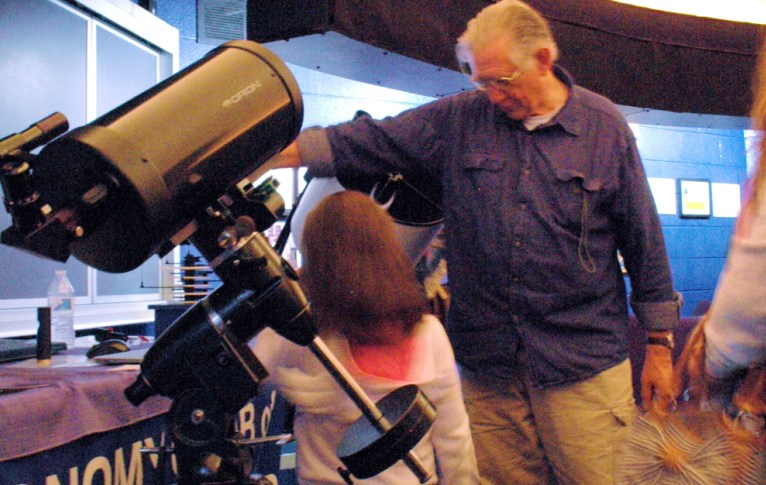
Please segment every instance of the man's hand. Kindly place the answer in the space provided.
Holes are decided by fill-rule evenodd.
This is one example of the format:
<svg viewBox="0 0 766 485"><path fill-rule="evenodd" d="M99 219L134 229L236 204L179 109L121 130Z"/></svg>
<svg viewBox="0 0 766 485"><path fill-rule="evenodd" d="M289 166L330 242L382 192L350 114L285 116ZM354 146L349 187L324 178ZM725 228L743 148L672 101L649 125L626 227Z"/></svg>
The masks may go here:
<svg viewBox="0 0 766 485"><path fill-rule="evenodd" d="M278 154L273 157L269 160L270 168L274 169L285 168L297 168L301 166L302 162L301 156L296 142L294 141L286 147Z"/></svg>
<svg viewBox="0 0 766 485"><path fill-rule="evenodd" d="M271 170L285 168L296 168L301 166L302 161L301 156L295 141L294 141L286 147L280 152L270 158L248 175L247 178L253 181L260 179L265 173Z"/></svg>
<svg viewBox="0 0 766 485"><path fill-rule="evenodd" d="M660 345L646 345L646 356L641 375L641 392L642 406L645 412L654 409L660 412L671 412L674 406L675 398L673 394L673 376L672 353L671 349Z"/></svg>

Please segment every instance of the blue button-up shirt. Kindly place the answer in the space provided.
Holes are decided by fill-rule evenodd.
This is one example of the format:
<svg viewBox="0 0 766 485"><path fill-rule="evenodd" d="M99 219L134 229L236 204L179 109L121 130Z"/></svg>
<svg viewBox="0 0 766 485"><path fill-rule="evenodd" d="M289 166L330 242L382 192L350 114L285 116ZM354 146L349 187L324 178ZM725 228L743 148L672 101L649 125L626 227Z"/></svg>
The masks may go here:
<svg viewBox="0 0 766 485"><path fill-rule="evenodd" d="M574 84L568 73L556 67L556 75L568 85L571 93L565 107L549 122L531 132L502 113L478 90L457 94L382 120L362 119L320 130L319 135L326 136L338 176L398 172L417 180L440 185L445 221L445 232L451 302L447 326L459 363L475 371L507 378L516 351L523 348L532 382L541 387L581 380L622 362L627 356L628 314L625 281L616 255L619 249L630 275L632 308L647 330L675 328L679 316L660 222L631 130L617 108L605 98Z"/></svg>

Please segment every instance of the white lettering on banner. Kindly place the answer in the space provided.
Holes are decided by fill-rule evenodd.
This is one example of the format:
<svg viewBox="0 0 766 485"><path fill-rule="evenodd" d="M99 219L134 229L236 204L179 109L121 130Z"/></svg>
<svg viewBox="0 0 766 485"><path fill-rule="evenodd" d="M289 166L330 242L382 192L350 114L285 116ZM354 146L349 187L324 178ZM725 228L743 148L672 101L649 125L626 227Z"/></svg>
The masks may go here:
<svg viewBox="0 0 766 485"><path fill-rule="evenodd" d="M92 485L96 483L106 485L144 485L144 469L141 451L141 447L155 448L154 439L150 437L143 440L132 443L128 462L126 464L124 451L122 447L115 450L113 466L105 456L94 456L86 465L82 473L82 481L80 481L79 467L73 467L68 470L69 479L67 485ZM62 485L58 475L48 475L45 481L45 485ZM156 470L159 462L157 454L149 454L152 468ZM172 470L177 475L177 468L175 456L171 455Z"/></svg>
<svg viewBox="0 0 766 485"><path fill-rule="evenodd" d="M125 473L126 471L123 449L119 448L115 453L115 468L114 485L135 485L143 483L143 465L140 451L141 447L141 442L134 442L131 448L130 458L127 470L127 477Z"/></svg>
<svg viewBox="0 0 766 485"><path fill-rule="evenodd" d="M255 411L255 407L252 401L247 404L239 411L236 428L244 439L254 439L258 437L266 437L273 412L276 405L276 398L277 394L275 390L270 393L269 404L263 408L260 418L260 434L256 433L255 424L256 415Z"/></svg>
<svg viewBox="0 0 766 485"><path fill-rule="evenodd" d="M85 468L82 479L82 485L92 485L94 482L94 478L99 471L103 476L103 481L104 485L112 485L112 468L107 458L102 456L92 458ZM122 449L121 448L117 450L121 453Z"/></svg>
<svg viewBox="0 0 766 485"><path fill-rule="evenodd" d="M144 485L144 464L142 455L140 451L142 447L153 449L161 448L166 439L163 432L160 446L156 445L153 437L148 437L141 441L136 441L130 445L129 457L126 463L125 450L121 447L115 450L112 463L106 456L96 456L90 459L81 473L79 466L71 467L68 471L68 480L62 483L58 475L48 475L45 480L45 485L92 485L96 484L111 485ZM255 421L259 418L254 405L251 401L239 411L235 425L237 429L245 439L253 439L267 435L270 424L276 404L277 393L274 389L270 394L268 404L261 410L257 431ZM149 462L152 468L156 472L159 462L159 456L155 453L149 453ZM176 456L171 453L170 457L172 470L175 476L178 476Z"/></svg>
<svg viewBox="0 0 766 485"><path fill-rule="evenodd" d="M173 448L170 446L166 445L166 436L165 432L163 432L160 439L160 445L156 445L153 438L151 437L144 439L145 447L149 449L157 449L164 446L168 448ZM156 470L158 466L159 460L159 453L149 453L148 455L153 469ZM170 455L172 470L177 477L178 472L176 458L174 453L170 453ZM164 450L169 453L171 451L168 449Z"/></svg>
<svg viewBox="0 0 766 485"><path fill-rule="evenodd" d="M235 424L235 428L244 439L252 439L256 436L254 424L255 414L255 408L253 403L249 401L239 412Z"/></svg>

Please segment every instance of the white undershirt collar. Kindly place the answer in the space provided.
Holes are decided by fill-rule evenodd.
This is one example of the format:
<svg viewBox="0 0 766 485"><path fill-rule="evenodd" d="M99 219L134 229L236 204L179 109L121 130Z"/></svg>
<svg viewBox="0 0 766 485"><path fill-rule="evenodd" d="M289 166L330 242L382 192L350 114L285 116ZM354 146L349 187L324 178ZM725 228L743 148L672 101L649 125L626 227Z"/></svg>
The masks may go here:
<svg viewBox="0 0 766 485"><path fill-rule="evenodd" d="M564 102L552 110L544 114L531 116L523 120L523 124L527 130L532 131L544 124L548 122L559 113L566 103Z"/></svg>

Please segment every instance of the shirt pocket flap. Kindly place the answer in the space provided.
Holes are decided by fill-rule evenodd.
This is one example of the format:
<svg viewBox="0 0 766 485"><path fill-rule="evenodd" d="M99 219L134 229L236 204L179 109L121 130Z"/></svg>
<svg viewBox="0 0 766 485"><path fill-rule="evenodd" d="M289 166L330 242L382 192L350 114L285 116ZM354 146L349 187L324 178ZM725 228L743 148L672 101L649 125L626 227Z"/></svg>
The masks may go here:
<svg viewBox="0 0 766 485"><path fill-rule="evenodd" d="M469 153L464 156L461 163L462 168L468 170L476 170L499 171L504 167L505 159L495 156L486 154L474 153Z"/></svg>
<svg viewBox="0 0 766 485"><path fill-rule="evenodd" d="M604 183L601 179L591 176L587 176L582 172L575 169L559 167L554 167L554 173L558 181L565 183L573 181L579 181L582 188L588 192L595 192L599 191L604 187Z"/></svg>

